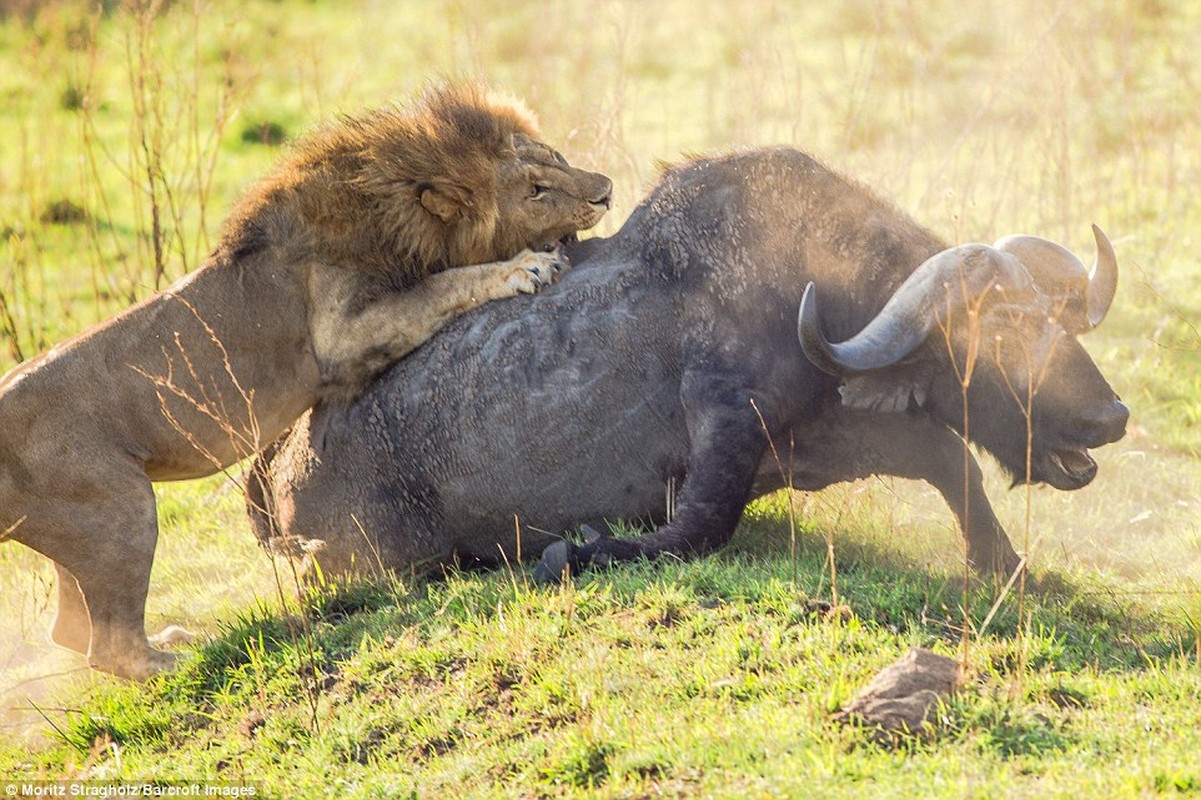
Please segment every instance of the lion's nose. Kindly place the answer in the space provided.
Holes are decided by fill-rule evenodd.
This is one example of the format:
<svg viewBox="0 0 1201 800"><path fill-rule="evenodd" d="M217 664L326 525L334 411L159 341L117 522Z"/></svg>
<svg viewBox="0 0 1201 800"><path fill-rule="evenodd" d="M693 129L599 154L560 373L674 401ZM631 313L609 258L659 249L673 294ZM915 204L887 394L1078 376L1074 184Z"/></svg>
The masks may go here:
<svg viewBox="0 0 1201 800"><path fill-rule="evenodd" d="M603 187L603 191L597 195L597 199L590 200L589 202L594 205L602 205L607 209L611 208L612 198L612 181L606 178Z"/></svg>

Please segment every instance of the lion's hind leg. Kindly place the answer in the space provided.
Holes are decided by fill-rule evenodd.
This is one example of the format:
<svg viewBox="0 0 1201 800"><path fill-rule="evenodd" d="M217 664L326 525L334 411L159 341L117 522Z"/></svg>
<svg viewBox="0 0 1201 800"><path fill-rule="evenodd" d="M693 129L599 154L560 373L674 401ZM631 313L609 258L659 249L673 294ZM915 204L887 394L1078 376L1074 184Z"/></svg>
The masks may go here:
<svg viewBox="0 0 1201 800"><path fill-rule="evenodd" d="M84 655L88 653L91 631L91 625L85 600L76 578L64 567L56 562L58 585L58 606L51 632L51 640L56 644ZM196 638L194 634L179 626L172 625L148 639L152 645L167 646L189 642Z"/></svg>
<svg viewBox="0 0 1201 800"><path fill-rule="evenodd" d="M86 612L90 630L86 651L91 667L139 681L173 665L176 656L152 648L145 634L144 613L158 531L154 497L149 480L138 470L137 474L107 474L101 486L93 486L90 503L64 503L59 507L70 512L58 515L53 535L39 537L35 547L56 562L60 581L60 607L53 634L55 642L79 651L83 624L79 613L81 602Z"/></svg>
<svg viewBox="0 0 1201 800"><path fill-rule="evenodd" d="M54 562L57 574L58 606L51 632L51 639L56 645L84 654L88 652L91 630L87 607L75 576L59 563Z"/></svg>

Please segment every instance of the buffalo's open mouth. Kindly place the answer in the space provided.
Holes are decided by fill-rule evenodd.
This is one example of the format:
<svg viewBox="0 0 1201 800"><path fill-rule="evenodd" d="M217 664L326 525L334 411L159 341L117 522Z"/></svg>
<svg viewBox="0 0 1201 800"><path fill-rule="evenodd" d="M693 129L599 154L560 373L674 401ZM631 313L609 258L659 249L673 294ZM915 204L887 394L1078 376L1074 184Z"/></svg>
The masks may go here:
<svg viewBox="0 0 1201 800"><path fill-rule="evenodd" d="M1083 487L1092 481L1096 474L1098 466L1086 448L1060 448L1049 451L1046 459L1050 468L1045 478L1046 482L1057 488L1069 490Z"/></svg>

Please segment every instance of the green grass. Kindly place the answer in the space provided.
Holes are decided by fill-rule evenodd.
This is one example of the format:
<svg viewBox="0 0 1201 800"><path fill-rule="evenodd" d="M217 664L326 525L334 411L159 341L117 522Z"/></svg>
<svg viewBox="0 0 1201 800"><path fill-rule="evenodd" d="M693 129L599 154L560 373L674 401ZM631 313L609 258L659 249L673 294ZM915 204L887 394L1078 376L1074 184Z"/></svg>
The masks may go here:
<svg viewBox="0 0 1201 800"><path fill-rule="evenodd" d="M586 576L561 591L531 588L523 569L376 586L330 587L298 609L281 609L276 574L247 531L238 494L224 478L158 487L161 529L147 627L180 624L202 633L181 670L141 687L115 682L43 642L54 607L53 573L43 558L15 544L0 550L0 777L253 780L272 796L609 796L1132 796L1201 793L1197 710L1201 705L1201 261L1195 249L1201 186L1201 67L1193 57L1201 7L1183 0L1100 3L716 3L327 2L232 3L173 3L154 18L54 1L25 17L0 1L0 371L117 311L191 268L216 239L225 210L279 155L277 142L336 114L407 98L438 77L477 75L526 99L570 161L614 177L616 206L599 231L612 233L655 177L657 161L742 146L793 143L868 184L954 243L1026 231L1054 237L1091 257L1090 221L1112 235L1124 276L1114 310L1084 344L1133 411L1127 439L1099 451L1100 477L1083 492L1012 491L990 470L989 492L1016 543L1033 546L1038 589L1006 600L982 633L996 589L977 585L963 598L961 548L942 500L920 483L870 480L812 495L778 495L754 505L730 550L692 564L666 562ZM876 670L916 644L959 655L967 606L969 685L942 710L934 738L887 750L829 717ZM838 598L855 612L851 620L822 616L815 601L833 600L826 537L833 545ZM150 206L160 204L163 257L156 277ZM793 559L788 524L790 502L801 525Z"/></svg>
<svg viewBox="0 0 1201 800"><path fill-rule="evenodd" d="M777 524L750 523L733 549L697 563L645 565L585 577L562 589L531 588L523 571L452 575L433 583L329 587L306 600L307 624L257 605L236 614L176 672L142 687L103 682L78 709L63 716L49 746L33 754L0 750L0 774L138 778L253 780L273 796L317 796L333 785L341 796L528 796L546 793L772 795L851 794L898 788L925 796L1022 796L1060 784L1065 795L1089 791L1107 796L1197 785L1195 753L1201 739L1194 717L1201 684L1188 625L1108 583L1063 576L1025 606L1031 623L1019 631L1015 602L1006 603L985 636L973 640L968 688L941 710L938 737L889 750L873 744L861 730L833 726L829 716L876 670L915 644L957 654L962 598L958 580L904 561L874 542L854 542L840 561L839 590L856 614L847 621L821 614L810 600L829 595L822 583L824 543L814 533L803 536L794 584L787 540ZM977 624L991 606L988 592L976 591L968 608Z"/></svg>

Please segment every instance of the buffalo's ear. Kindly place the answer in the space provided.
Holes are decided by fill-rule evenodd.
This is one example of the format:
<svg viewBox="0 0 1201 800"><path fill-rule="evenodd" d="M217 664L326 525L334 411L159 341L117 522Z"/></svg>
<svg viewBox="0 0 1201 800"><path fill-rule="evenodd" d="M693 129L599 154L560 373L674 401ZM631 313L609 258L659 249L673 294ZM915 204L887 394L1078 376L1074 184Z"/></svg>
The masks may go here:
<svg viewBox="0 0 1201 800"><path fill-rule="evenodd" d="M420 190L420 202L423 208L446 224L455 223L462 215L465 204L451 192L431 186L426 186Z"/></svg>
<svg viewBox="0 0 1201 800"><path fill-rule="evenodd" d="M848 377L839 388L843 406L851 408L881 412L903 412L912 407L923 407L927 398L930 382L929 377L916 364L897 368L886 368Z"/></svg>

